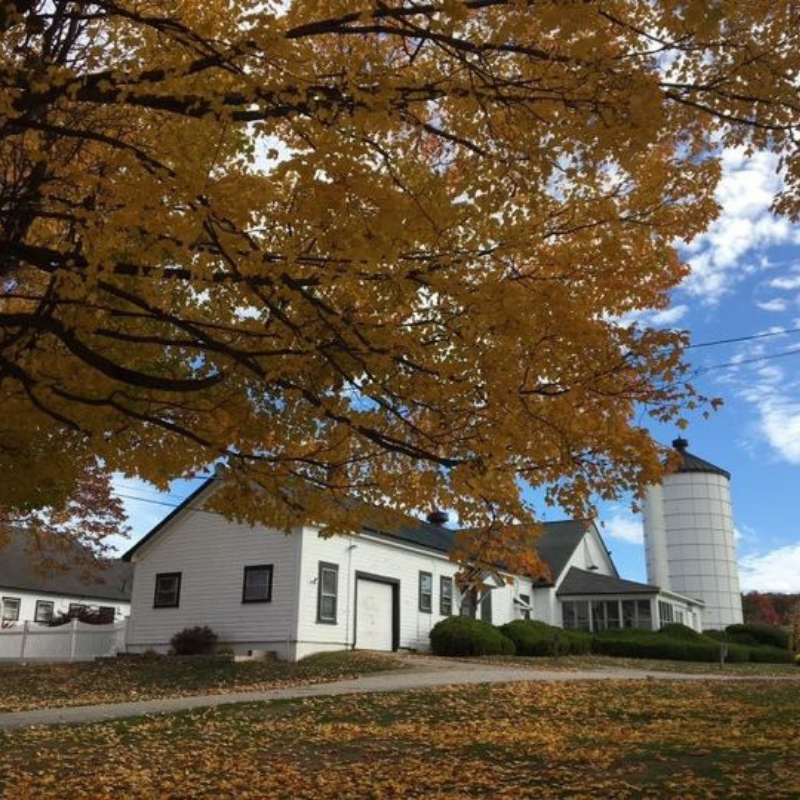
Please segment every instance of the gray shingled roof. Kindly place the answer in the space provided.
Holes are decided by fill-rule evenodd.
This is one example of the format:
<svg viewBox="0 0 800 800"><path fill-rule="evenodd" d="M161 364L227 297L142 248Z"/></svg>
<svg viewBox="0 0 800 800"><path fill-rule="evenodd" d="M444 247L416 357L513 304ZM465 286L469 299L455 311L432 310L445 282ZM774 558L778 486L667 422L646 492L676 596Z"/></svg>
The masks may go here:
<svg viewBox="0 0 800 800"><path fill-rule="evenodd" d="M557 596L574 595L631 594L653 594L659 592L659 587L627 580L573 567L568 572L557 591Z"/></svg>
<svg viewBox="0 0 800 800"><path fill-rule="evenodd" d="M111 561L107 568L98 567L91 576L84 576L83 570L76 566L69 566L66 570L41 574L35 568L35 555L27 551L28 532L16 528L11 533L9 544L0 551L0 589L26 591L113 601L130 601L133 569L132 565L116 560ZM66 566L70 562L55 555L53 560L58 560Z"/></svg>
<svg viewBox="0 0 800 800"><path fill-rule="evenodd" d="M565 520L563 521L542 523L542 531L536 546L539 556L549 567L554 581L558 577L565 567L575 549L583 538L590 523L579 520ZM451 550L457 531L435 524L416 520L393 532L386 532L367 526L364 532L390 540L400 541L433 550L446 553Z"/></svg>
<svg viewBox="0 0 800 800"><path fill-rule="evenodd" d="M687 451L688 441L682 438L677 438L671 443L680 456L680 461L677 470L678 473L709 473L721 475L730 480L731 476L729 472Z"/></svg>

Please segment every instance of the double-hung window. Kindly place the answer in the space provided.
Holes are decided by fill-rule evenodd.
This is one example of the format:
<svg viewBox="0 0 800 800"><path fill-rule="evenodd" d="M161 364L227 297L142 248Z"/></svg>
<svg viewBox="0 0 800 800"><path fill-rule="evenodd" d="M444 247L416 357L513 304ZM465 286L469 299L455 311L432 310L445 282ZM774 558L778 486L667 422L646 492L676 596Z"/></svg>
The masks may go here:
<svg viewBox="0 0 800 800"><path fill-rule="evenodd" d="M50 622L54 615L54 602L50 601L37 600L35 609L34 622L41 624L46 624Z"/></svg>
<svg viewBox="0 0 800 800"><path fill-rule="evenodd" d="M453 581L452 577L446 576L440 576L440 614L443 616L450 616L453 612Z"/></svg>
<svg viewBox="0 0 800 800"><path fill-rule="evenodd" d="M159 608L174 608L179 607L180 598L181 580L182 573L178 572L160 573L156 575L154 601L154 607Z"/></svg>
<svg viewBox="0 0 800 800"><path fill-rule="evenodd" d="M271 602L272 590L273 565L258 565L256 566L245 566L244 572L242 603Z"/></svg>
<svg viewBox="0 0 800 800"><path fill-rule="evenodd" d="M12 623L19 620L20 612L20 606L21 602L20 598L10 597L2 597L2 623Z"/></svg>
<svg viewBox="0 0 800 800"><path fill-rule="evenodd" d="M338 565L320 561L318 579L318 604L317 623L337 624L338 593L338 575L339 569Z"/></svg>
<svg viewBox="0 0 800 800"><path fill-rule="evenodd" d="M432 575L430 572L419 572L419 611L425 613L432 613L432 608L433 586Z"/></svg>

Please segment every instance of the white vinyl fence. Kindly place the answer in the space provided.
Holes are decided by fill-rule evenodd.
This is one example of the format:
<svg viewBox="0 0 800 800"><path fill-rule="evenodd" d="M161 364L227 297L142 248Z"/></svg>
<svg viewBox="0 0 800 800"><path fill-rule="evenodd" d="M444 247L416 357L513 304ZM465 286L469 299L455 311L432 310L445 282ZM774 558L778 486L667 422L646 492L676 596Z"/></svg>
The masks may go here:
<svg viewBox="0 0 800 800"><path fill-rule="evenodd" d="M105 625L92 625L73 620L70 623L56 627L43 626L28 622L10 627L0 629L0 661L34 661L67 662L92 660L101 656L113 656L125 649L127 621Z"/></svg>

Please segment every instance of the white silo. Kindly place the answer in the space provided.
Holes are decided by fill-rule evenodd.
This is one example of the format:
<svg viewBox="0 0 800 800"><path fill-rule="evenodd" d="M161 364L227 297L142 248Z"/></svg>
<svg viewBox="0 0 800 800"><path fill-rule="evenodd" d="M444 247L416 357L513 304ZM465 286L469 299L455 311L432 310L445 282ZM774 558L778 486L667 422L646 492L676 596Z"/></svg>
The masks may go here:
<svg viewBox="0 0 800 800"><path fill-rule="evenodd" d="M688 452L688 442L680 437L672 443L680 458L678 470L665 476L661 485L649 487L643 509L648 581L666 590L704 601L702 620L704 629L719 629L743 621L730 493L730 473Z"/></svg>

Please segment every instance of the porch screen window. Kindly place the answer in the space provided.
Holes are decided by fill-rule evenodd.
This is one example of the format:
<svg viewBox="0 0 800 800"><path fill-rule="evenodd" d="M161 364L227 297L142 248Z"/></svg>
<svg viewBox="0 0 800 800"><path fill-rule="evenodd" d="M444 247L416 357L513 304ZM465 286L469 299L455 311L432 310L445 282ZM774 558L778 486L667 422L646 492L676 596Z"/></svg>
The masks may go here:
<svg viewBox="0 0 800 800"><path fill-rule="evenodd" d="M2 622L9 623L18 621L20 614L20 599L11 597L2 597Z"/></svg>
<svg viewBox="0 0 800 800"><path fill-rule="evenodd" d="M608 601L592 601L592 623L594 631L603 630L609 628L620 628L620 612L618 599Z"/></svg>
<svg viewBox="0 0 800 800"><path fill-rule="evenodd" d="M51 601L46 601L38 600L36 603L34 619L35 623L46 624L52 620L54 613L54 603Z"/></svg>
<svg viewBox="0 0 800 800"><path fill-rule="evenodd" d="M645 629L652 630L652 618L650 600L636 600L637 610L637 620L636 627Z"/></svg>
<svg viewBox="0 0 800 800"><path fill-rule="evenodd" d="M432 578L432 574L428 572L419 572L419 611L426 613L431 613L432 609L432 589L433 583Z"/></svg>
<svg viewBox="0 0 800 800"><path fill-rule="evenodd" d="M154 607L160 608L179 607L181 580L181 572L174 572L172 573L160 573L156 575L154 602Z"/></svg>
<svg viewBox="0 0 800 800"><path fill-rule="evenodd" d="M244 569L243 592L242 603L265 602L271 602L273 569L273 565L259 565L257 566L246 566Z"/></svg>
<svg viewBox="0 0 800 800"><path fill-rule="evenodd" d="M318 623L337 624L338 590L338 565L320 562L318 580L318 617Z"/></svg>
<svg viewBox="0 0 800 800"><path fill-rule="evenodd" d="M563 604L563 616L564 628L569 629L590 630L589 617L589 601L565 601Z"/></svg>
<svg viewBox="0 0 800 800"><path fill-rule="evenodd" d="M453 581L451 577L445 576L440 576L440 613L443 617L452 615L453 609Z"/></svg>
<svg viewBox="0 0 800 800"><path fill-rule="evenodd" d="M674 613L674 607L669 603L662 601L658 602L661 626L675 622Z"/></svg>

